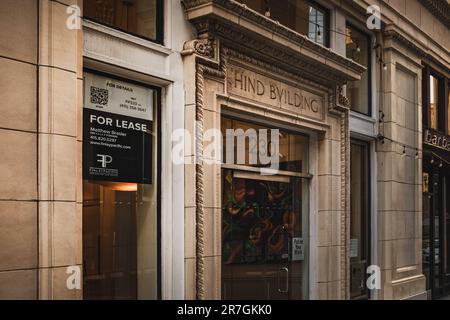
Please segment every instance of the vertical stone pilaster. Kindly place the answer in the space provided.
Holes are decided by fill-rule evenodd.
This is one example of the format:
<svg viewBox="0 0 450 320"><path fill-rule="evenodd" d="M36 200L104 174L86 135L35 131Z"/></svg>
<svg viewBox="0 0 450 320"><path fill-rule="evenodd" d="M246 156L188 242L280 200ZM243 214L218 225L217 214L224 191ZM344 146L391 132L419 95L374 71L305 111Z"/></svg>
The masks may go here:
<svg viewBox="0 0 450 320"><path fill-rule="evenodd" d="M68 277L66 273L68 266L75 266L82 269L82 194L81 183L82 95L82 30L70 30L66 23L69 17L67 11L68 5L83 5L81 0L59 1L39 0L38 69L39 80L38 91L38 153L37 157L38 179L38 210L39 274L38 289L39 299L82 299L82 290L68 290L66 283Z"/></svg>

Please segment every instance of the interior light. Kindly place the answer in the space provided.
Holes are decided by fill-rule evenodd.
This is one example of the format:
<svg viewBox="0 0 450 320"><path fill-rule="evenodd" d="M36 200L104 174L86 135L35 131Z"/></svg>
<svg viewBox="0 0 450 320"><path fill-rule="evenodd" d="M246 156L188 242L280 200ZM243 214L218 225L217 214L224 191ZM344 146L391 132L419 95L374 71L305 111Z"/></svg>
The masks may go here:
<svg viewBox="0 0 450 320"><path fill-rule="evenodd" d="M98 184L100 184L105 187L115 191L130 192L136 192L138 188L138 186L136 183L132 183L112 182L101 182Z"/></svg>

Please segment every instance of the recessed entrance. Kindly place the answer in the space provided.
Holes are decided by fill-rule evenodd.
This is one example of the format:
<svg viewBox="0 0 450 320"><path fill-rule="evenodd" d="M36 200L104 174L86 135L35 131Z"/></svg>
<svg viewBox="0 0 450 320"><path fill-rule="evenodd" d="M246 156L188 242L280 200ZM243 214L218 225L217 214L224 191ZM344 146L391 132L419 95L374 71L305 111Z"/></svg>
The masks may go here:
<svg viewBox="0 0 450 320"><path fill-rule="evenodd" d="M222 171L222 299L249 299L253 300L272 299L307 299L309 288L309 220L309 176L301 171L308 170L308 138L280 130L279 139L280 152L279 165L280 171L275 175L265 175L258 171L262 166L226 165ZM260 126L231 119L222 118L222 129L235 128L256 129Z"/></svg>

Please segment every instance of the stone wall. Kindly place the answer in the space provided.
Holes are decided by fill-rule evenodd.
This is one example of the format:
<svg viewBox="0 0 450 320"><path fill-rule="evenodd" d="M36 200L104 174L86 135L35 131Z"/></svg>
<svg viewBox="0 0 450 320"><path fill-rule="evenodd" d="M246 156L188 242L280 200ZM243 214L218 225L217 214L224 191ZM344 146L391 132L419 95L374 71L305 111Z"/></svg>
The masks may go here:
<svg viewBox="0 0 450 320"><path fill-rule="evenodd" d="M0 221L0 298L27 299L72 299L81 298L81 290L69 291L66 286L66 266L82 266L81 161L82 62L82 47L81 30L69 30L66 26L68 6L83 2L75 0L52 1L48 0L5 0L0 2L0 37L2 41L0 47L0 95L2 116L0 120Z"/></svg>

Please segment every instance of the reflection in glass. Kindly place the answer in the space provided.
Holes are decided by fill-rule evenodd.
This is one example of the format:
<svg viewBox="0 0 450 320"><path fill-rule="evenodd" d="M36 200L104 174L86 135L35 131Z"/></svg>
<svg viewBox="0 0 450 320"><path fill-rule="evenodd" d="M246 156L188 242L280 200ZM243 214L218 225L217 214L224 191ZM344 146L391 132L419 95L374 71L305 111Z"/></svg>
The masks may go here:
<svg viewBox="0 0 450 320"><path fill-rule="evenodd" d="M84 299L157 299L157 229L155 195L155 188L151 185L145 185L125 183L95 182L84 181L83 188L83 253L84 275Z"/></svg>
<svg viewBox="0 0 450 320"><path fill-rule="evenodd" d="M439 128L439 115L438 106L439 92L438 94L439 87L439 83L438 79L433 76L430 76L430 86L429 107L429 122L430 128L438 130Z"/></svg>
<svg viewBox="0 0 450 320"><path fill-rule="evenodd" d="M308 208L308 195L307 184L302 179L285 177L263 178L257 175L246 176L226 169L223 173L222 253L222 286L224 299L303 299L308 297ZM280 274L280 270L287 270L286 274ZM294 249L294 243L298 245L297 250ZM282 292L285 288L289 288L286 292ZM280 277L284 278L280 284Z"/></svg>
<svg viewBox="0 0 450 320"><path fill-rule="evenodd" d="M366 285L366 281L367 277L366 270L369 264L369 221L370 217L369 196L369 155L368 144L363 142L352 141L351 146L351 201L350 238L351 288L351 299L362 298L368 298L368 293Z"/></svg>
<svg viewBox="0 0 450 320"><path fill-rule="evenodd" d="M297 32L306 36L317 43L327 46L328 44L328 23L329 15L327 10L319 6L312 1L298 0L237 0L240 2L245 4L250 8L264 15Z"/></svg>
<svg viewBox="0 0 450 320"><path fill-rule="evenodd" d="M430 268L432 249L430 245L431 243L431 228L430 230L431 222L430 217L432 196L427 193L423 193L423 202L422 225L422 259L423 273L426 277L426 286L427 290L431 290L431 272Z"/></svg>
<svg viewBox="0 0 450 320"><path fill-rule="evenodd" d="M360 81L352 81L347 84L347 96L350 102L350 106L351 110L368 115L370 115L369 86L369 76L370 60L369 45L370 37L351 26L347 25L346 32L346 56L356 62L366 67L367 69L362 75Z"/></svg>
<svg viewBox="0 0 450 320"><path fill-rule="evenodd" d="M227 152L231 152L234 156L234 160L233 164L261 167L270 167L271 164L265 166L259 162L259 156L256 165L250 161L250 153L258 154L259 150L254 146L258 146L261 130L268 129L266 134L269 144L268 150L270 153L271 133L269 128L251 123L236 120L229 118L222 117L221 130L224 138L223 143L223 158L225 164L227 157ZM294 134L283 130L279 130L279 152L278 157L279 165L279 169L284 171L301 172L308 172L308 139L306 136ZM238 139L235 137L234 150L227 150L227 129L234 130L235 135L239 129L245 134L245 150L238 150ZM244 163L240 163L238 156L241 152L245 155L245 159Z"/></svg>
<svg viewBox="0 0 450 320"><path fill-rule="evenodd" d="M157 37L157 0L85 0L83 4L84 12L85 17L106 25L120 29L155 41Z"/></svg>

